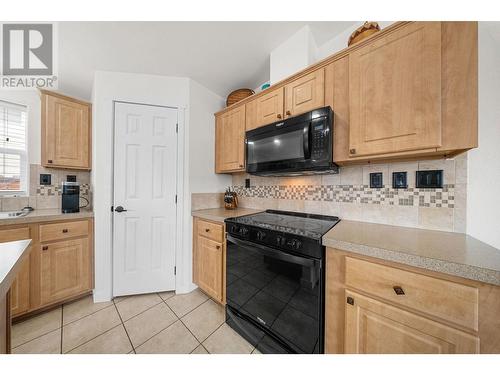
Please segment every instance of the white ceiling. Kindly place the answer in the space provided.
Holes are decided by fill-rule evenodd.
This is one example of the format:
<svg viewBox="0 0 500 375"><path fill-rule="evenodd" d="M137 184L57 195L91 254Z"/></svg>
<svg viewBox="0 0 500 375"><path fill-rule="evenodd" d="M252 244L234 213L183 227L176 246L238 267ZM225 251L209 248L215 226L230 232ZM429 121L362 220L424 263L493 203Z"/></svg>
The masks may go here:
<svg viewBox="0 0 500 375"><path fill-rule="evenodd" d="M253 88L269 79L269 55L271 51L304 25L309 24L317 44L319 46L352 25L354 22L334 22L63 22L59 23L59 91L85 99L90 100L94 71L99 70L190 77L224 98L232 90L243 87Z"/></svg>

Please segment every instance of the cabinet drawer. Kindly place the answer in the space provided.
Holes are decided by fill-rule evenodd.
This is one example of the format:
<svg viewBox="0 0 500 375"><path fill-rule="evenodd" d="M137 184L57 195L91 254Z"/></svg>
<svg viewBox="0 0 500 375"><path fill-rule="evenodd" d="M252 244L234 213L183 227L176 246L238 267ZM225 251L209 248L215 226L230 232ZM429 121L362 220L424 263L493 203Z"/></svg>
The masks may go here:
<svg viewBox="0 0 500 375"><path fill-rule="evenodd" d="M13 241L17 241L25 239L30 239L30 232L29 227L20 227L22 228L8 229L4 230L0 230L0 243Z"/></svg>
<svg viewBox="0 0 500 375"><path fill-rule="evenodd" d="M208 238L219 243L223 242L223 236L224 232L223 229L223 225L201 220L198 220L198 235Z"/></svg>
<svg viewBox="0 0 500 375"><path fill-rule="evenodd" d="M72 221L61 223L50 224L46 224L40 225L40 242L52 241L57 240L70 238L88 235L88 221L84 220L79 221Z"/></svg>
<svg viewBox="0 0 500 375"><path fill-rule="evenodd" d="M345 282L348 287L352 287L362 291L395 303L448 321L476 331L478 330L478 289L476 288L403 270L348 257L345 258L346 265ZM400 294L396 293L397 289Z"/></svg>

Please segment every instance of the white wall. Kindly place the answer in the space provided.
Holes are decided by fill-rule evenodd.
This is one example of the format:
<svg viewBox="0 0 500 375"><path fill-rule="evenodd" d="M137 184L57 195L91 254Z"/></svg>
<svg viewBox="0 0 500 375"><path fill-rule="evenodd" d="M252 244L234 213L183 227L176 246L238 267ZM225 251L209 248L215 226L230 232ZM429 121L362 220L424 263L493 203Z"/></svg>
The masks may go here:
<svg viewBox="0 0 500 375"><path fill-rule="evenodd" d="M179 108L179 141L184 145L184 152L178 156L181 167L178 177L182 187L178 192L179 203L178 220L181 224L176 252L177 277L176 275L176 291L179 293L191 291L195 286L191 283L191 192L220 191L229 183L230 179L216 175L213 171L214 145L213 136L213 113L222 107L223 99L188 78L96 71L92 95L93 109L93 156L92 185L94 193L95 233L95 286L94 297L95 301L109 300L112 296L112 214L110 210L112 203L112 161L113 101L123 101L167 106ZM204 173L203 178L198 178L198 173ZM207 171L207 164L212 168Z"/></svg>
<svg viewBox="0 0 500 375"><path fill-rule="evenodd" d="M500 210L500 98L499 90L500 86L500 22L479 22L479 137L479 147L468 152L468 180L467 203L467 233L495 247L500 249L500 232L498 223Z"/></svg>
<svg viewBox="0 0 500 375"><path fill-rule="evenodd" d="M333 38L319 46L318 47L315 55L316 57L316 62L327 57L346 48L349 38L353 31L363 24L365 22L358 22ZM393 21L379 21L378 23L381 29L382 29L395 22Z"/></svg>
<svg viewBox="0 0 500 375"><path fill-rule="evenodd" d="M28 131L27 135L28 145L28 160L30 164L40 164L41 156L41 102L38 90L0 90L0 100L2 100L18 104L25 105L28 107Z"/></svg>
<svg viewBox="0 0 500 375"><path fill-rule="evenodd" d="M310 29L308 25L306 25L273 50L270 55L270 81L271 85L305 68L315 62L316 45Z"/></svg>

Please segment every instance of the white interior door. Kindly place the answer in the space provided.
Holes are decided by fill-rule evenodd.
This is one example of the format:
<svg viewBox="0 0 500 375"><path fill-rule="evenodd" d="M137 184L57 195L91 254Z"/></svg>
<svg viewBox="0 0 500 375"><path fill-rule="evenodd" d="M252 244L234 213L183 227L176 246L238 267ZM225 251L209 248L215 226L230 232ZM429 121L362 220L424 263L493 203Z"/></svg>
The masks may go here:
<svg viewBox="0 0 500 375"><path fill-rule="evenodd" d="M171 108L125 103L115 103L114 180L113 245L113 296L155 292L175 289L176 210L177 160L177 110Z"/></svg>

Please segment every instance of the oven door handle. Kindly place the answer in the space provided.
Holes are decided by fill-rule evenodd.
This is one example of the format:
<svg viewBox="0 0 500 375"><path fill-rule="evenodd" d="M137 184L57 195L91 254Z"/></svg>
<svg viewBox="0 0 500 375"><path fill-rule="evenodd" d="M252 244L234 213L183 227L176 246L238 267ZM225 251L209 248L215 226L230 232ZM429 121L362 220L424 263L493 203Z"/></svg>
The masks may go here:
<svg viewBox="0 0 500 375"><path fill-rule="evenodd" d="M278 250L262 245L243 240L238 239L227 233L227 241L231 242L240 247L245 248L251 251L258 250L261 254L269 256L273 258L285 261L307 267L315 267L319 262L318 260L297 256Z"/></svg>

